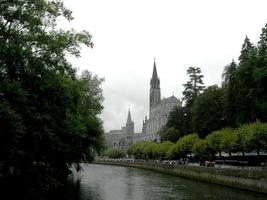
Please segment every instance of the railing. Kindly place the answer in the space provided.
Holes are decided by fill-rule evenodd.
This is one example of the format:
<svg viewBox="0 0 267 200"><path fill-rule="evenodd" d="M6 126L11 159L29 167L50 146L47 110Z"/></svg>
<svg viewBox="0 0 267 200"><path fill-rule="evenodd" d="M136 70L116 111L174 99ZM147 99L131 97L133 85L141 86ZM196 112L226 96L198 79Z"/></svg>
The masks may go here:
<svg viewBox="0 0 267 200"><path fill-rule="evenodd" d="M206 165L200 165L200 163L196 162L194 163L185 161L177 160L152 160L134 159L120 159L102 158L98 158L95 160L102 161L120 162L125 163L138 163L155 164L159 164L170 165L174 166L177 165L198 166L204 166ZM255 171L267 171L267 166L236 166L224 164L219 164L215 163L212 167L219 168L234 169L242 170ZM207 167L211 167L212 166L206 166Z"/></svg>

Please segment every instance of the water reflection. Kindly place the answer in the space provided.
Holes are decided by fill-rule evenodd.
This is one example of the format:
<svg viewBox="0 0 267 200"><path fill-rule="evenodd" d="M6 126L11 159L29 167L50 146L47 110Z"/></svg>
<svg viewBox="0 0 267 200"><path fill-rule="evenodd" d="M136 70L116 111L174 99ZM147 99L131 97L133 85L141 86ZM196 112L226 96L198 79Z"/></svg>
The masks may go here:
<svg viewBox="0 0 267 200"><path fill-rule="evenodd" d="M66 200L122 200L162 200L166 199L170 200L174 199L189 200L197 200L201 199L216 200L234 199L237 200L260 200L267 199L267 196L256 193L220 186L171 176L138 169L114 166L88 164L90 165L83 166L84 169L82 178L80 184L69 185L70 189L67 190L67 195L63 198Z"/></svg>

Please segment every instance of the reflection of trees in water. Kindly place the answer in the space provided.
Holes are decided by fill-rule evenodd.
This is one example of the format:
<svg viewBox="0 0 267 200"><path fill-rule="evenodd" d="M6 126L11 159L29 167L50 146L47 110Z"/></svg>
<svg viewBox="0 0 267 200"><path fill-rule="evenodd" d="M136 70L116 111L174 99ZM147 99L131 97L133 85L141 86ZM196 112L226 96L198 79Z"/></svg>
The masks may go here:
<svg viewBox="0 0 267 200"><path fill-rule="evenodd" d="M266 199L266 195L258 194L216 185L172 176L153 172L152 171L130 168L107 166L99 166L93 165L89 167L85 167L83 179L72 178L65 185L43 197L32 198L34 194L28 192L31 191L26 189L26 184L22 182L14 184L14 180L11 179L8 181L0 183L0 200L4 199L29 200L62 200L125 200L123 199L133 200L137 199L144 200L178 199L191 200L205 199L212 200L223 200L227 199L244 200L259 200ZM19 186L21 187L19 193L15 188ZM9 190L5 190L4 188L9 188ZM28 196L24 194L31 194Z"/></svg>
<svg viewBox="0 0 267 200"><path fill-rule="evenodd" d="M46 200L57 200L61 199L68 200L81 200L81 181L78 179L74 180L73 178L69 178L65 185L50 193L49 194L45 199Z"/></svg>
<svg viewBox="0 0 267 200"><path fill-rule="evenodd" d="M35 192L34 191L31 186L28 186L26 182L16 178L9 177L9 180L5 179L5 180L0 178L0 199L19 200L37 200L35 199L42 200L58 200L62 199L67 200L81 200L81 184L80 180L76 180L74 181L73 179L67 180L65 185L58 188L52 191L43 194Z"/></svg>

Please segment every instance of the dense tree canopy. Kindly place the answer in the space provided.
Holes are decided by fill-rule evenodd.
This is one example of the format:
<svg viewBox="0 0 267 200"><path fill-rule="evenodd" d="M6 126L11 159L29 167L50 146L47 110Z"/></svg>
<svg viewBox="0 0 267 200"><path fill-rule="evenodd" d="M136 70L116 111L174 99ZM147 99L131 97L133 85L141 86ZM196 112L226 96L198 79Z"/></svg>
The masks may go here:
<svg viewBox="0 0 267 200"><path fill-rule="evenodd" d="M167 141L162 143L148 142L142 142L136 143L130 146L127 152L129 156L130 154L136 158L147 159L171 159L178 160L188 158L193 159L196 161L202 161L208 159L215 160L216 156L218 157L222 156L222 153L226 153L230 155L230 156L234 153L244 156L247 153L255 152L259 155L263 152L267 152L267 123L262 123L258 121L254 123L245 124L239 127L234 129L230 128L226 128L214 131L209 134L203 139L199 138L197 134L189 134L180 138L174 143ZM257 162L252 164L258 164Z"/></svg>
<svg viewBox="0 0 267 200"><path fill-rule="evenodd" d="M203 76L199 67L190 67L187 71L189 78L188 82L184 85L183 97L182 98L184 102L182 107L176 107L170 114L167 122L165 126L161 131L161 139L165 141L169 134L168 130L174 127L176 131L176 135L172 135L172 138L178 138L196 131L202 139L211 132L226 127L236 128L244 124L258 121L267 122L267 55L267 23L261 33L259 42L256 45L251 43L250 39L246 36L243 44L241 50L238 63L233 60L224 69L222 76L223 79L221 87L217 86L210 86L204 89L203 82Z"/></svg>
<svg viewBox="0 0 267 200"><path fill-rule="evenodd" d="M3 0L0 5L0 125L1 129L0 138L0 161L3 166L0 172L5 176L15 176L27 178L27 182L38 189L47 190L53 185L57 185L68 173L68 165L79 162L83 159L91 159L94 153L101 148L102 140L102 123L98 116L102 109L101 103L103 99L102 92L100 85L102 80L88 72L84 72L81 76L77 76L75 69L66 59L66 55L80 56L80 48L82 44L92 48L91 36L87 31L77 32L73 30L66 31L56 28L57 17L62 17L68 20L72 20L71 11L65 8L61 0L15 0L7 1Z"/></svg>
<svg viewBox="0 0 267 200"><path fill-rule="evenodd" d="M224 104L223 100L224 90L216 85L212 86L211 86L204 90L204 92L197 97L191 109L192 117L192 124L194 132L198 133L201 138L203 138L212 131L221 129L221 128L225 127L226 123L225 122L225 118L223 110Z"/></svg>

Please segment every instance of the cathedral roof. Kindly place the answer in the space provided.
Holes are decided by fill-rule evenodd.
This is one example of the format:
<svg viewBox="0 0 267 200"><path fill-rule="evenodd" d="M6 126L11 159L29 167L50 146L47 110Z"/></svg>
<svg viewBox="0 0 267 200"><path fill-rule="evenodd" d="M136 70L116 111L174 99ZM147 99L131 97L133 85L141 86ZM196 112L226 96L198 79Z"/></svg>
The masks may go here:
<svg viewBox="0 0 267 200"><path fill-rule="evenodd" d="M164 99L163 101L168 102L178 102L178 99L173 95L169 97Z"/></svg>

